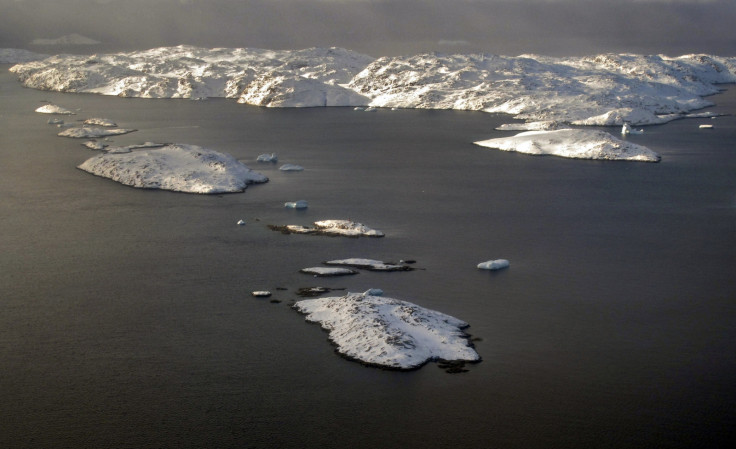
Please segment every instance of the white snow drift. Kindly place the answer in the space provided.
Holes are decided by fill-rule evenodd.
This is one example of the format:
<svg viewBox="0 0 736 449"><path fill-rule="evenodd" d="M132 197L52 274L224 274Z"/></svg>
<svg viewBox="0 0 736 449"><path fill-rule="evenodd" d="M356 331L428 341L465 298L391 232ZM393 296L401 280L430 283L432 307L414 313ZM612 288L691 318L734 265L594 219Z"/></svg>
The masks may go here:
<svg viewBox="0 0 736 449"><path fill-rule="evenodd" d="M208 194L244 191L249 184L267 182L268 178L252 170L231 156L194 145L172 144L156 149L150 149L120 153L103 153L87 160L78 167L83 170L96 175L108 178L126 185L141 188L160 189L192 193Z"/></svg>
<svg viewBox="0 0 736 449"><path fill-rule="evenodd" d="M604 131L583 129L564 129L551 131L529 131L520 133L514 136L503 138L498 138L475 142L476 145L508 151L514 151L536 155L552 155L570 158L616 160L656 162L660 160L660 156L648 148L629 142L623 141Z"/></svg>
<svg viewBox="0 0 736 449"><path fill-rule="evenodd" d="M412 303L383 296L373 296L368 293L350 293L341 297L332 297L304 300L295 303L295 309L305 314L307 321L316 322L329 332L329 338L337 347L337 351L347 357L367 364L397 369L409 369L416 368L431 360L462 361L479 361L480 357L471 345L462 329L468 327L467 323L451 316L421 307Z"/></svg>

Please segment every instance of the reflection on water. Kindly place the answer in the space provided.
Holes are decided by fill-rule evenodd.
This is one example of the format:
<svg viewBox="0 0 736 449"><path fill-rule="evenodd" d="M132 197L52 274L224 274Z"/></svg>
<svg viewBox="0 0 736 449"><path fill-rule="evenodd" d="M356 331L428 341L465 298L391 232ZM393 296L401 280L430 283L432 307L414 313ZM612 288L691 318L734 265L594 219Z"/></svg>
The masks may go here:
<svg viewBox="0 0 736 449"><path fill-rule="evenodd" d="M493 129L508 118L460 111L379 111L367 113L345 109L274 110L254 108L219 99L203 101L127 99L23 90L7 73L0 75L0 279L1 295L0 336L3 365L0 444L9 447L345 447L414 446L515 447L712 447L733 436L734 360L734 212L736 120L730 116L717 119L713 130L699 131L697 119L646 128L643 135L627 137L662 154L661 164L582 161L499 152L471 145L473 141L505 135ZM299 287L319 285L361 292L370 288L467 320L483 362L453 376L432 364L408 373L368 368L336 356L325 333L288 307ZM94 153L75 140L56 137L57 129L33 111L43 99L80 112L73 120L104 116L138 132L111 139L117 146L152 141L196 144L234 155L271 179L240 194L205 196L132 189L74 168ZM385 260L414 259L419 270L394 273L361 273L348 279L316 279L298 272L323 261L351 257ZM350 239L280 234L268 230L267 224L304 224L331 218L352 219L387 233L384 239ZM512 267L497 274L475 269L480 261L509 258ZM726 113L736 111L736 93L714 97ZM251 290L271 289L280 304L250 297ZM283 203L300 199L310 201L307 211L284 209ZM256 164L257 154L277 153L280 164ZM302 165L303 173L279 172L281 162Z"/></svg>

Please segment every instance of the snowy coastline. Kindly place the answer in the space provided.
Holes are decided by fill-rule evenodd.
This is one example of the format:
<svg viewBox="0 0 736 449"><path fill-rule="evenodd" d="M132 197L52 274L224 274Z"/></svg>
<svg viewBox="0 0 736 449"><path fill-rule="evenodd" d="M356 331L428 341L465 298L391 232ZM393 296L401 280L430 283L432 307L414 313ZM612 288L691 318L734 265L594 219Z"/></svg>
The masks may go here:
<svg viewBox="0 0 736 449"><path fill-rule="evenodd" d="M40 60L19 63L10 69L26 87L65 92L82 92L129 97L200 99L210 97L226 97L248 104L272 107L344 106L473 110L508 114L530 122L554 122L590 126L620 126L627 122L634 126L665 123L711 105L704 97L719 93L718 83L736 83L736 59L709 55L690 55L671 57L661 55L605 54L592 56L558 58L535 55L511 57L486 54L461 55L425 54L411 56L375 58L340 48L313 48L293 51L240 48L209 49L182 45L125 53L90 55L59 55Z"/></svg>

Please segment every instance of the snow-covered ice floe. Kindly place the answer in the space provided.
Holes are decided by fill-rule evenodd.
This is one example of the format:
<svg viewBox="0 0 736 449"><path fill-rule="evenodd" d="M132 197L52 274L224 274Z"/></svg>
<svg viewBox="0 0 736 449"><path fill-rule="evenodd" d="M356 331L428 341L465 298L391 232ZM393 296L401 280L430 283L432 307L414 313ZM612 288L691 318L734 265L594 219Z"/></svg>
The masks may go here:
<svg viewBox="0 0 736 449"><path fill-rule="evenodd" d="M309 267L300 270L300 272L313 275L319 277L329 277L334 276L353 275L359 273L354 270L346 268L326 267Z"/></svg>
<svg viewBox="0 0 736 449"><path fill-rule="evenodd" d="M318 323L329 332L329 339L336 345L338 353L365 364L394 369L415 369L432 360L479 362L480 357L472 346L463 330L468 327L468 323L443 313L427 309L412 303L388 297L371 295L366 293L349 293L341 297L329 297L297 301L293 308L306 315L306 321Z"/></svg>
<svg viewBox="0 0 736 449"><path fill-rule="evenodd" d="M593 126L622 126L624 122L639 125L665 123L712 104L705 97L719 92L718 83L736 83L736 58L699 54L670 57L662 55L608 54L579 57L551 57L536 55L504 56L488 54L426 54L375 58L339 48L313 48L302 50L269 50L245 48L202 48L184 45L124 53L92 55L61 55L15 65L11 69L26 87L49 90L151 98L190 98L227 97L249 104L272 107L349 106L365 108L414 108L471 110L510 114L521 120L536 122L556 121L562 123Z"/></svg>
<svg viewBox="0 0 736 449"><path fill-rule="evenodd" d="M127 134L138 130L133 129L115 128L91 126L83 126L81 127L76 127L68 128L58 134L57 136L75 138L94 138L118 135Z"/></svg>
<svg viewBox="0 0 736 449"><path fill-rule="evenodd" d="M502 269L506 268L510 266L510 262L505 259L494 259L496 260L491 260L484 262L479 263L477 266L478 269L490 270L493 271Z"/></svg>
<svg viewBox="0 0 736 449"><path fill-rule="evenodd" d="M382 261L378 260L362 258L349 258L345 259L325 261L324 264L329 265L341 265L373 271L410 271L414 269L407 265L386 263Z"/></svg>
<svg viewBox="0 0 736 449"><path fill-rule="evenodd" d="M269 227L273 230L288 234L310 234L334 236L339 236L358 237L362 236L375 237L383 237L384 233L380 231L372 229L362 224L348 220L333 219L314 222L314 227L306 227L298 225L290 225L282 226L270 225Z"/></svg>
<svg viewBox="0 0 736 449"><path fill-rule="evenodd" d="M231 156L194 145L173 144L155 149L149 149L120 153L103 153L87 160L78 167L87 172L138 188L160 189L191 193L209 194L244 191L249 184L267 182L269 178L252 170Z"/></svg>
<svg viewBox="0 0 736 449"><path fill-rule="evenodd" d="M49 114L70 115L74 115L75 112L57 105L51 104L47 104L35 109L35 112L40 113Z"/></svg>
<svg viewBox="0 0 736 449"><path fill-rule="evenodd" d="M552 155L569 158L634 161L657 162L661 159L657 153L643 146L621 140L606 132L598 130L580 129L563 129L551 131L533 131L523 132L511 137L498 138L475 142L476 145L508 151L513 151L535 155Z"/></svg>

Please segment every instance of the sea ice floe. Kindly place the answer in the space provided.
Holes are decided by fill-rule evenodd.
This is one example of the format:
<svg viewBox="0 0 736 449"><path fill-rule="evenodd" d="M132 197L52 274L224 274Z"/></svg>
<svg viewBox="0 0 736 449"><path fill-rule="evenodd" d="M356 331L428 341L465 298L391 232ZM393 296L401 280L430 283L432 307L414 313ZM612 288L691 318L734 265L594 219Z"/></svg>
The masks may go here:
<svg viewBox="0 0 736 449"><path fill-rule="evenodd" d="M84 146L91 150L104 150L105 148L109 146L109 145L102 142L96 141L88 141L83 143Z"/></svg>
<svg viewBox="0 0 736 449"><path fill-rule="evenodd" d="M553 130L563 128L567 128L567 126L553 120L548 120L544 121L536 121L520 123L503 124L496 128L496 130L505 131L525 131L548 130Z"/></svg>
<svg viewBox="0 0 736 449"><path fill-rule="evenodd" d="M345 259L325 261L324 264L329 265L343 265L373 271L410 271L414 269L406 265L385 263L385 262L378 260L363 258L349 258Z"/></svg>
<svg viewBox="0 0 736 449"><path fill-rule="evenodd" d="M299 209L304 209L308 208L308 202L305 200L299 200L295 202L288 202L284 203L284 207L286 208Z"/></svg>
<svg viewBox="0 0 736 449"><path fill-rule="evenodd" d="M370 295L370 291L365 293L349 293L341 297L329 297L297 301L293 308L306 315L306 321L319 323L329 334L329 338L337 347L337 351L346 357L366 364L395 369L415 369L432 360L461 361L479 361L480 357L469 342L468 335L463 332L468 323L443 313L424 308L412 303L383 296Z"/></svg>
<svg viewBox="0 0 736 449"><path fill-rule="evenodd" d="M78 167L87 172L114 180L123 184L139 188L160 189L191 193L209 194L231 192L242 192L249 184L267 182L269 178L252 170L231 156L194 145L178 144L172 144L159 148L134 151L123 153L103 153L87 160Z"/></svg>
<svg viewBox="0 0 736 449"><path fill-rule="evenodd" d="M477 266L478 269L490 270L493 271L503 269L509 267L510 263L507 259L496 259L480 263Z"/></svg>
<svg viewBox="0 0 736 449"><path fill-rule="evenodd" d="M71 115L76 114L71 110L55 105L51 104L47 104L42 106L35 109L35 112L48 114Z"/></svg>
<svg viewBox="0 0 736 449"><path fill-rule="evenodd" d="M76 138L95 138L108 136L119 135L135 132L135 129L110 128L91 126L83 126L81 127L77 127L69 128L59 133L58 136Z"/></svg>
<svg viewBox="0 0 736 449"><path fill-rule="evenodd" d="M278 162L278 158L276 154L274 153L264 153L266 154L262 154L257 157L257 162L269 162L274 163Z"/></svg>
<svg viewBox="0 0 736 449"><path fill-rule="evenodd" d="M564 129L551 131L533 131L523 132L511 137L491 139L474 143L486 147L509 151L513 151L535 155L552 155L570 158L656 162L660 161L660 156L646 147L618 139L606 132L598 130L582 129Z"/></svg>
<svg viewBox="0 0 736 449"><path fill-rule="evenodd" d="M713 129L714 126L711 124L702 124L698 126L700 127L698 128L703 129Z"/></svg>
<svg viewBox="0 0 736 449"><path fill-rule="evenodd" d="M254 291L250 294L255 297L269 297L273 294L269 291L268 291L262 290L264 291Z"/></svg>
<svg viewBox="0 0 736 449"><path fill-rule="evenodd" d="M309 267L300 270L300 272L313 275L319 277L329 277L334 276L353 275L359 273L354 270L345 268L315 267Z"/></svg>
<svg viewBox="0 0 736 449"><path fill-rule="evenodd" d="M310 234L334 236L340 236L357 237L361 236L376 237L383 237L384 233L380 231L372 229L362 224L348 220L333 219L329 220L324 220L315 222L313 227L307 227L299 225L290 225L282 226L270 225L269 227L273 230L288 234Z"/></svg>
<svg viewBox="0 0 736 449"><path fill-rule="evenodd" d="M279 170L284 171L303 171L304 169L303 167L295 164L283 164L279 169Z"/></svg>

